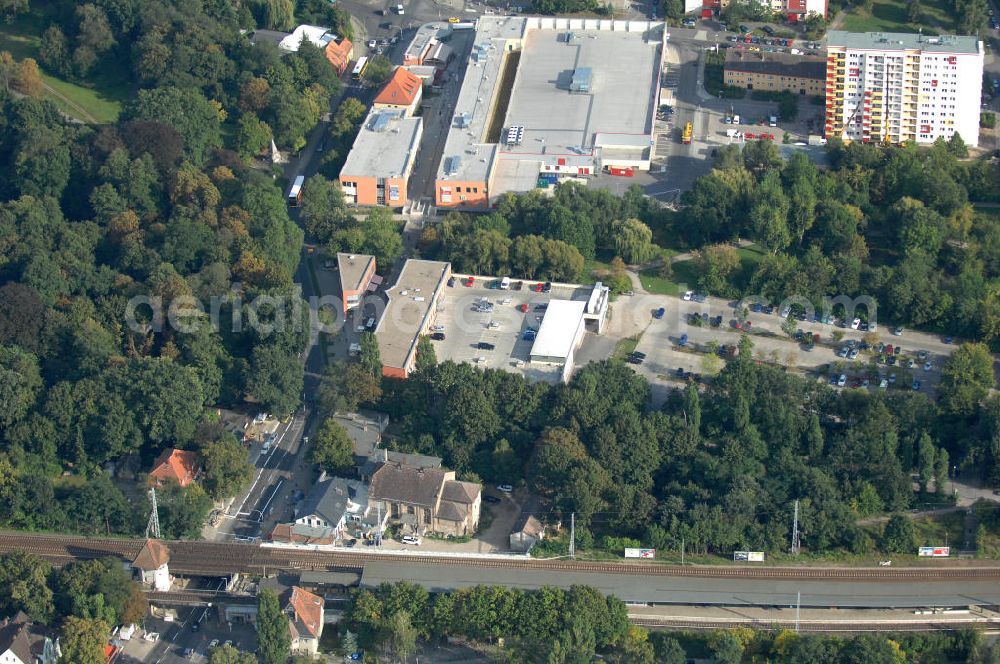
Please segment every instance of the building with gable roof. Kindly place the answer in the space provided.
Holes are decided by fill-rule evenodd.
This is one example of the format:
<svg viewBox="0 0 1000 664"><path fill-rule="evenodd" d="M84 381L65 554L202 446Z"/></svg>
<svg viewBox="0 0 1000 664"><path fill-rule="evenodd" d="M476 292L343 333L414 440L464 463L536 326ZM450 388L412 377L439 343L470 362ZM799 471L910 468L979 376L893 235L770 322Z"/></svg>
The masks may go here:
<svg viewBox="0 0 1000 664"><path fill-rule="evenodd" d="M188 486L196 479L199 467L197 454L191 451L187 451L170 448L163 451L154 463L153 468L149 474L150 482L160 486L167 481L177 482L182 488Z"/></svg>
<svg viewBox="0 0 1000 664"><path fill-rule="evenodd" d="M0 624L0 664L55 664L61 655L58 637L41 627L33 624L24 612L20 611L12 618L4 619Z"/></svg>
<svg viewBox="0 0 1000 664"><path fill-rule="evenodd" d="M169 591L172 581L169 572L169 550L166 545L157 540L147 539L143 547L131 564L132 568L138 570L141 583L152 586L156 591Z"/></svg>
<svg viewBox="0 0 1000 664"><path fill-rule="evenodd" d="M400 524L409 532L420 534L431 532L444 535L464 536L473 534L478 524L480 514L482 487L478 484L456 480L454 471L430 468L416 468L394 463L383 463L373 474L368 491L369 501L388 514L389 520Z"/></svg>
<svg viewBox="0 0 1000 664"><path fill-rule="evenodd" d="M353 45L351 41L343 37L335 37L325 44L324 53L327 60L341 76L345 73L350 63L354 56Z"/></svg>
<svg viewBox="0 0 1000 664"><path fill-rule="evenodd" d="M373 101L373 107L403 111L406 117L412 117L419 106L422 98L422 89L423 83L422 79L404 67L397 67Z"/></svg>
<svg viewBox="0 0 1000 664"><path fill-rule="evenodd" d="M291 654L317 655L318 645L323 631L325 607L324 598L296 586L292 586L287 596L287 602L285 606L285 612L289 620L289 628L291 639Z"/></svg>

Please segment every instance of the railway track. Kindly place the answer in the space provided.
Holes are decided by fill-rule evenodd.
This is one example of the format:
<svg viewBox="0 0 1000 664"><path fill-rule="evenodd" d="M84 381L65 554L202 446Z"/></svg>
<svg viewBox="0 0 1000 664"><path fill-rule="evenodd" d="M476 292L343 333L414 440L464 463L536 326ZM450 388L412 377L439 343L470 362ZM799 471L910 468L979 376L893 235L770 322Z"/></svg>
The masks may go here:
<svg viewBox="0 0 1000 664"><path fill-rule="evenodd" d="M928 632L953 631L974 625L987 626L987 633L995 630L995 626L984 621L967 621L926 622L904 621L839 622L800 621L797 627L799 632L833 633L854 634L868 632ZM691 619L629 616L629 623L650 629L673 630L720 630L740 626L769 631L777 627L788 629L796 629L795 620L776 620L769 622L748 619L744 621L734 620Z"/></svg>
<svg viewBox="0 0 1000 664"><path fill-rule="evenodd" d="M233 573L263 574L269 570L308 571L361 570L368 563L375 561L404 564L447 565L484 569L523 569L627 575L751 579L825 580L891 582L959 580L1000 580L1000 567L993 565L969 565L960 567L860 568L838 567L746 567L696 566L557 560L436 557L403 553L374 555L357 552L333 552L265 547L246 543L222 543L191 541L169 541L170 566L173 573L193 575L229 575ZM132 561L143 546L142 540L3 532L0 536L0 553L19 550L38 555L59 566L71 561L112 556Z"/></svg>

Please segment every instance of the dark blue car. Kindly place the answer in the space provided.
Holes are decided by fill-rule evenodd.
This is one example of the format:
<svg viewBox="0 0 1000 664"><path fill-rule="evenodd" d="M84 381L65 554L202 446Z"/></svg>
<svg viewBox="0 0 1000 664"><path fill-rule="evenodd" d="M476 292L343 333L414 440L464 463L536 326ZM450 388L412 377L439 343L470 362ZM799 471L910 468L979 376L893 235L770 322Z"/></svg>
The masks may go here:
<svg viewBox="0 0 1000 664"><path fill-rule="evenodd" d="M654 311L653 316L654 318L658 319L662 319L665 314L665 308L661 307Z"/></svg>
<svg viewBox="0 0 1000 664"><path fill-rule="evenodd" d="M685 346L688 341L688 335L686 334L682 334L679 339L679 346Z"/></svg>

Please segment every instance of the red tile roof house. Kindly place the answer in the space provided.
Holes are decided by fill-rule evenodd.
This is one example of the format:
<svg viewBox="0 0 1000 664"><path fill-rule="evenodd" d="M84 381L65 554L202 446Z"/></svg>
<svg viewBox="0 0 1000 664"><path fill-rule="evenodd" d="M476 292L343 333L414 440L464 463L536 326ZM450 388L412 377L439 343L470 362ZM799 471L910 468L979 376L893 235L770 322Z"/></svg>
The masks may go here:
<svg viewBox="0 0 1000 664"><path fill-rule="evenodd" d="M382 89L373 101L373 108L383 108L403 110L407 116L413 116L421 101L423 81L418 77L403 67L397 67Z"/></svg>
<svg viewBox="0 0 1000 664"><path fill-rule="evenodd" d="M320 638L323 632L324 618L324 598L296 586L292 586L284 612L288 615L291 640L291 654L301 654L316 655Z"/></svg>
<svg viewBox="0 0 1000 664"><path fill-rule="evenodd" d="M155 462L149 474L150 482L160 486L167 481L175 481L183 488L191 484L197 477L199 469L198 457L195 452L172 449L165 449Z"/></svg>

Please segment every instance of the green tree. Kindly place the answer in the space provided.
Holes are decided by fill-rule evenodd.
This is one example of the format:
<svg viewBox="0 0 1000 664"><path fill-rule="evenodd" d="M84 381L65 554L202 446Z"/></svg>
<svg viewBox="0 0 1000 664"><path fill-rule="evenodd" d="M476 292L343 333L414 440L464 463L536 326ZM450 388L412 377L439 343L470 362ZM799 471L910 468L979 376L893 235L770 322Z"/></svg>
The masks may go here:
<svg viewBox="0 0 1000 664"><path fill-rule="evenodd" d="M382 375L382 365L378 343L377 339L373 332L363 332L360 339L360 365L365 372L373 377L378 377Z"/></svg>
<svg viewBox="0 0 1000 664"><path fill-rule="evenodd" d="M395 660L402 663L407 661L410 655L415 652L418 633L411 623L410 613L404 611L398 611L386 620L380 632L380 638L387 653L393 656Z"/></svg>
<svg viewBox="0 0 1000 664"><path fill-rule="evenodd" d="M311 462L316 464L329 473L338 474L352 467L353 463L352 452L353 448L351 440L343 426L330 416L325 420L316 434L312 439L308 454Z"/></svg>
<svg viewBox="0 0 1000 664"><path fill-rule="evenodd" d="M349 226L354 221L347 209L339 183L329 180L318 174L307 179L302 189L302 201L300 214L307 233L318 242L325 244L331 240L336 232Z"/></svg>
<svg viewBox="0 0 1000 664"><path fill-rule="evenodd" d="M744 649L744 645L731 630L716 631L709 640L709 647L716 662L720 664L739 664L742 660Z"/></svg>
<svg viewBox="0 0 1000 664"><path fill-rule="evenodd" d="M199 538L201 529L213 504L211 499L199 483L193 483L182 489L176 482L167 482L157 492L157 501L159 509L161 530L165 539Z"/></svg>
<svg viewBox="0 0 1000 664"><path fill-rule="evenodd" d="M732 274L740 265L739 255L735 247L727 244L717 244L708 246L697 252L695 261L698 268L698 285L701 290L716 294L726 293L728 280Z"/></svg>
<svg viewBox="0 0 1000 664"><path fill-rule="evenodd" d="M28 10L29 4L28 0L0 0L0 14L9 21L13 19L17 14Z"/></svg>
<svg viewBox="0 0 1000 664"><path fill-rule="evenodd" d="M687 654L677 639L663 634L654 634L652 637L656 661L660 664L684 664L687 660Z"/></svg>
<svg viewBox="0 0 1000 664"><path fill-rule="evenodd" d="M983 343L964 343L945 361L941 374L941 380L938 390L941 406L945 411L956 415L967 416L972 414L994 385L993 360L988 348Z"/></svg>
<svg viewBox="0 0 1000 664"><path fill-rule="evenodd" d="M19 551L0 556L0 614L11 616L18 611L23 611L34 621L44 624L49 622L53 614L53 593L48 584L48 578L53 570L50 564L37 556Z"/></svg>
<svg viewBox="0 0 1000 664"><path fill-rule="evenodd" d="M366 78L369 84L375 86L381 85L389 78L392 73L394 68L390 60L385 55L376 55L369 60L369 64L366 71Z"/></svg>
<svg viewBox="0 0 1000 664"><path fill-rule="evenodd" d="M937 451L934 468L935 492L939 495L944 495L947 490L947 481L949 476L950 466L950 462L948 453L946 449L941 448Z"/></svg>
<svg viewBox="0 0 1000 664"><path fill-rule="evenodd" d="M887 523L882 536L881 546L884 551L891 553L913 553L917 547L916 533L912 521L904 516L896 514L892 516Z"/></svg>
<svg viewBox="0 0 1000 664"><path fill-rule="evenodd" d="M258 655L264 664L284 664L289 657L291 644L288 620L282 611L279 602L278 596L271 589L262 589L258 596Z"/></svg>
<svg viewBox="0 0 1000 664"><path fill-rule="evenodd" d="M689 384L685 390L685 403L684 410L687 426L693 440L697 440L700 436L701 424L701 411L700 398L697 386L694 384Z"/></svg>
<svg viewBox="0 0 1000 664"><path fill-rule="evenodd" d="M302 365L294 353L274 345L258 345L252 352L246 380L247 391L269 411L284 415L292 412L299 403L303 385L303 374Z"/></svg>
<svg viewBox="0 0 1000 664"><path fill-rule="evenodd" d="M920 486L922 491L926 493L934 476L935 464L935 448L929 435L925 430L918 439L917 452Z"/></svg>
<svg viewBox="0 0 1000 664"><path fill-rule="evenodd" d="M219 439L205 443L200 450L201 461L204 471L203 485L209 496L216 500L232 497L236 495L249 485L253 478L254 470L245 447L230 434Z"/></svg>
<svg viewBox="0 0 1000 664"><path fill-rule="evenodd" d="M209 653L209 664L257 664L257 658L251 653L245 653L240 651L229 643L221 646L217 646L211 649Z"/></svg>
<svg viewBox="0 0 1000 664"><path fill-rule="evenodd" d="M433 344L428 336L423 335L419 338L416 352L415 367L417 372L425 372L434 367L437 363L436 353Z"/></svg>
<svg viewBox="0 0 1000 664"><path fill-rule="evenodd" d="M0 428L7 428L25 417L34 406L43 387L37 357L17 346L0 346L0 401L4 406L0 411Z"/></svg>
<svg viewBox="0 0 1000 664"><path fill-rule="evenodd" d="M64 622L62 628L62 635L60 641L62 656L66 661L76 664L104 664L105 660L104 647L110 636L110 628L103 620L92 620L70 616Z"/></svg>
<svg viewBox="0 0 1000 664"><path fill-rule="evenodd" d="M139 91L135 99L126 105L121 114L122 121L139 120L162 122L174 128L184 140L185 153L197 163L202 163L211 150L221 145L221 128L218 110L206 98L196 91L167 86L151 89L144 89Z"/></svg>
<svg viewBox="0 0 1000 664"><path fill-rule="evenodd" d="M648 226L637 219L625 219L627 220L613 222L613 236L615 253L628 264L637 264L646 262L652 257L655 247L652 241L652 232Z"/></svg>
<svg viewBox="0 0 1000 664"><path fill-rule="evenodd" d="M248 160L261 154L268 149L272 136L272 132L269 126L251 113L246 113L240 117L237 132L237 149L241 157Z"/></svg>

